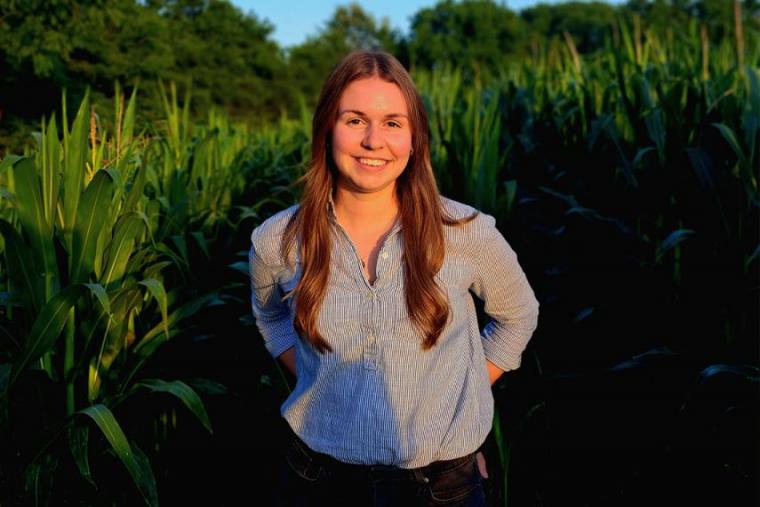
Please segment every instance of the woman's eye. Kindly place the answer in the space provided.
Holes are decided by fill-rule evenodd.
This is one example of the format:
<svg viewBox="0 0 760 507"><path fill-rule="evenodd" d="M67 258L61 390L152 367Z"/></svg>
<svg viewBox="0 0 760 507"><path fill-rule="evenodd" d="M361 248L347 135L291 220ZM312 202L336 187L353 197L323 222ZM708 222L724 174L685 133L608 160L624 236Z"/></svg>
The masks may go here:
<svg viewBox="0 0 760 507"><path fill-rule="evenodd" d="M394 127L394 128L398 128L402 126L398 123L394 121L390 121L392 122L388 122L388 125Z"/></svg>
<svg viewBox="0 0 760 507"><path fill-rule="evenodd" d="M356 125L362 122L361 121L361 120L357 118L349 119L347 123L350 125Z"/></svg>

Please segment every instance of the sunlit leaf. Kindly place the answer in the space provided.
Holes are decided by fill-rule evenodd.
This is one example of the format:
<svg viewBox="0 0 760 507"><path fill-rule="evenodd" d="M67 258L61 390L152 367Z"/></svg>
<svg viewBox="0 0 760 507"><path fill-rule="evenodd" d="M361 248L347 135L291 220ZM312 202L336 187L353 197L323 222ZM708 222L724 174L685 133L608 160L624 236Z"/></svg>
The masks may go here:
<svg viewBox="0 0 760 507"><path fill-rule="evenodd" d="M124 464L146 502L150 506L158 506L158 497L155 478L149 464L142 453L132 449L121 427L116 420L112 412L105 405L99 404L82 409L79 413L90 417L98 426L116 454Z"/></svg>
<svg viewBox="0 0 760 507"><path fill-rule="evenodd" d="M213 433L209 419L202 401L196 392L184 382L177 380L169 382L159 379L146 379L139 382L136 386L140 387L144 387L156 392L163 392L171 394L177 397L196 417L209 432Z"/></svg>

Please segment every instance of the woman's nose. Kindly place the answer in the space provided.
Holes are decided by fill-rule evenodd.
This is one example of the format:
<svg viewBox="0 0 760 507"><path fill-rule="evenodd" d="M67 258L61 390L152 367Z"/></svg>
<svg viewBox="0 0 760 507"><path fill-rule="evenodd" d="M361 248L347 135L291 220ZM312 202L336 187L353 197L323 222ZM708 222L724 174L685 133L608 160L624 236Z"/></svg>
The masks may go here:
<svg viewBox="0 0 760 507"><path fill-rule="evenodd" d="M383 140L378 128L369 124L365 130L365 135L362 141L362 146L366 149L374 150L382 147L383 143Z"/></svg>

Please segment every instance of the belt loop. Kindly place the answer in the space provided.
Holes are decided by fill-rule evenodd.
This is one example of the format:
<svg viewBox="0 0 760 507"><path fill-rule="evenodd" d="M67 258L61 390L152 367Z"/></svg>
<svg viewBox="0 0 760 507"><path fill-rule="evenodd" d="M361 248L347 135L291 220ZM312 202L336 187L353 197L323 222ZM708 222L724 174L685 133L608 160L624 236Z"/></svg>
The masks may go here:
<svg viewBox="0 0 760 507"><path fill-rule="evenodd" d="M308 461L307 470L312 469L317 476L327 472L328 464L320 454L310 448L297 434L293 433L293 441L295 444L306 457Z"/></svg>

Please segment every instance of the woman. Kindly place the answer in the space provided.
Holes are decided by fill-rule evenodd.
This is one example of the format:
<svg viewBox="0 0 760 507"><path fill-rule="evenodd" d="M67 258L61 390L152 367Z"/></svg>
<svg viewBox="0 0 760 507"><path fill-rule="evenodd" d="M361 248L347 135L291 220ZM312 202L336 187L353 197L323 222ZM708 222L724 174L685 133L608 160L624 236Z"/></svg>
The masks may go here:
<svg viewBox="0 0 760 507"><path fill-rule="evenodd" d="M513 251L495 227L493 217L439 195L429 157L428 119L420 96L404 67L387 53L360 51L345 56L324 84L313 119L312 156L301 203L275 214L253 231L250 261L253 312L269 353L281 360L297 379L295 388L280 409L293 434L277 498L285 505L485 505L484 494L474 454L491 430L493 411L492 383L505 371L519 368L521 355L536 326L539 305ZM470 290L483 300L492 321L480 332Z"/></svg>

